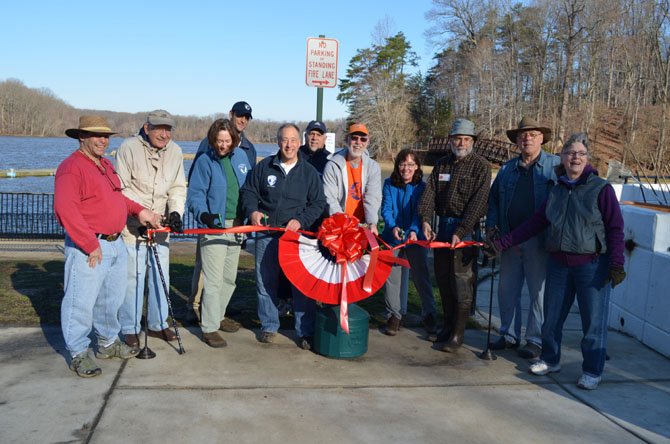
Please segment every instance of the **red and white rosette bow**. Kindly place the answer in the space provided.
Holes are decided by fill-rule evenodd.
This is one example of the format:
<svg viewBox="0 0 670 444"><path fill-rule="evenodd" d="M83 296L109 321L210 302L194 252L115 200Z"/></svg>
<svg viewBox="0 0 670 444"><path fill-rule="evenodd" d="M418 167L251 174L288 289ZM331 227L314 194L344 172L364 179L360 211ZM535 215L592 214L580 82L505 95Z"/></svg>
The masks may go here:
<svg viewBox="0 0 670 444"><path fill-rule="evenodd" d="M349 332L348 319L348 304L369 297L381 288L390 273L392 264L397 263L408 266L406 261L396 258L390 250L380 250L378 242L370 230L360 226L357 218L342 213L338 213L324 220L317 234L317 239L311 239L298 233L286 232L280 240L279 253L281 266L288 279L306 296L321 302L340 305L340 325L344 332Z"/></svg>

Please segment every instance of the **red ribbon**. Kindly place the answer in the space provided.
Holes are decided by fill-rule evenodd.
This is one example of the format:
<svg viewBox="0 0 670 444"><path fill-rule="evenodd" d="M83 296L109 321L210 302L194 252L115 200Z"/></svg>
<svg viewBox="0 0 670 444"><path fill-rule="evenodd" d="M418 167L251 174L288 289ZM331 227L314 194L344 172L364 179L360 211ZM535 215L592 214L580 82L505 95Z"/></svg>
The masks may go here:
<svg viewBox="0 0 670 444"><path fill-rule="evenodd" d="M343 213L337 213L323 221L318 231L317 237L321 244L327 248L341 267L340 325L343 331L349 334L348 317L347 282L347 263L356 261L362 257L365 252L365 248L369 247L370 260L363 283L363 289L368 293L372 293L372 285L379 249L378 243L374 235L369 229L361 227L357 218Z"/></svg>
<svg viewBox="0 0 670 444"><path fill-rule="evenodd" d="M343 331L349 335L347 289L347 263L356 261L364 255L366 247L370 256L370 260L363 283L363 290L371 294L374 273L378 258L379 244L375 235L368 228L360 227L358 218L342 213L337 213L323 221L317 233L298 229L297 232L316 238L327 248L341 267L340 320L340 325ZM205 228L184 230L182 234L208 234L247 233L267 231L285 232L286 228L263 226L255 226L246 225L228 228L216 229ZM462 241L452 246L449 242L440 242L421 240L409 240L392 248L380 238L379 239L387 248L394 250L411 245L416 245L426 248L451 248L456 249L484 245L480 242L468 241ZM158 229L147 229L147 235L150 240L156 232L172 232L168 226ZM395 257L395 262L403 266L409 267L408 261Z"/></svg>

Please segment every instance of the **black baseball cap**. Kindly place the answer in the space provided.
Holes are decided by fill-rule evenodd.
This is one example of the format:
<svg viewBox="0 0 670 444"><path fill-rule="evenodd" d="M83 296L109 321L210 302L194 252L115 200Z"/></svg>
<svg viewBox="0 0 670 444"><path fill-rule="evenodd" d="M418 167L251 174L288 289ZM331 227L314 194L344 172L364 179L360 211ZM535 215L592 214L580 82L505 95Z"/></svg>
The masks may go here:
<svg viewBox="0 0 670 444"><path fill-rule="evenodd" d="M323 134L327 133L327 129L325 124L323 122L314 120L310 121L305 131L307 133L311 132L313 130L317 130L321 132Z"/></svg>
<svg viewBox="0 0 670 444"><path fill-rule="evenodd" d="M251 120L252 118L252 109L250 105L246 102L242 101L239 101L234 104L231 110L232 111L234 115L238 116L238 117L247 115Z"/></svg>

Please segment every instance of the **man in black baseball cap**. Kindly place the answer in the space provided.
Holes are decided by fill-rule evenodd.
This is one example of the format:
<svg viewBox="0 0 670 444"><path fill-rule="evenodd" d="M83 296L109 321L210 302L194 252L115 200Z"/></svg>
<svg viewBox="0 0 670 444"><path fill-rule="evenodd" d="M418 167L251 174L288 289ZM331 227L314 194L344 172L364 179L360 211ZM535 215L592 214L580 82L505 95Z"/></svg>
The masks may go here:
<svg viewBox="0 0 670 444"><path fill-rule="evenodd" d="M305 144L300 147L300 152L307 160L311 164L316 168L320 175L322 174L330 153L325 149L325 145L327 129L326 125L320 121L315 120L310 121L305 131Z"/></svg>

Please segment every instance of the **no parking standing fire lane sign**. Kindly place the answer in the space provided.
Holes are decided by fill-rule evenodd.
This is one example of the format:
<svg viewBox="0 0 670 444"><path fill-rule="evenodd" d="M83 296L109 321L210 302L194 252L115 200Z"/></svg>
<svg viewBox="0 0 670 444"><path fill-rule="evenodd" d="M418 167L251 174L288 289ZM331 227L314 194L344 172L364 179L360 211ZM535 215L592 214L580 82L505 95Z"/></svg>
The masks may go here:
<svg viewBox="0 0 670 444"><path fill-rule="evenodd" d="M307 86L324 88L334 88L337 83L338 47L339 43L336 39L326 38L307 38L307 44L306 67L306 82Z"/></svg>

